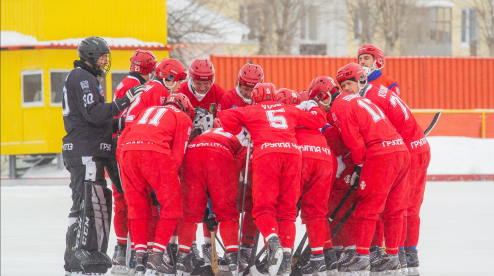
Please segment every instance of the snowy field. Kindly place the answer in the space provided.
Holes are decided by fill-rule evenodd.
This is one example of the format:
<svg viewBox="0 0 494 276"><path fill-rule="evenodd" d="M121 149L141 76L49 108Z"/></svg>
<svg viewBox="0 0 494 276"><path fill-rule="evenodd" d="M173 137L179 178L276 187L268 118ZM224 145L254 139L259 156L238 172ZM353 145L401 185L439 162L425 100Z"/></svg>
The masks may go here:
<svg viewBox="0 0 494 276"><path fill-rule="evenodd" d="M422 210L422 222L421 237L419 245L422 276L482 275L494 275L491 264L492 256L491 252L494 247L494 204L492 198L494 194L494 182L428 182L425 199ZM68 211L71 205L70 191L66 186L1 187L1 274L12 276L22 275L39 276L63 275L63 258ZM113 255L113 246L117 243L112 229L110 243L109 256ZM298 223L298 240L300 240L305 228ZM197 232L202 233L201 226ZM199 243L203 242L199 237Z"/></svg>

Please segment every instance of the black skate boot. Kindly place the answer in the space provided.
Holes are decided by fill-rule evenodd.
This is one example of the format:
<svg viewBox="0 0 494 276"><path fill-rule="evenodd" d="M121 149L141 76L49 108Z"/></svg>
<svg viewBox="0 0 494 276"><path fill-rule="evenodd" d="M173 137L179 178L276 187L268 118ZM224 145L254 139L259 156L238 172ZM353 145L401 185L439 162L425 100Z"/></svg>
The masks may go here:
<svg viewBox="0 0 494 276"><path fill-rule="evenodd" d="M343 249L335 249L335 253L336 253L337 260L340 260L341 256L345 251L345 249L341 248Z"/></svg>
<svg viewBox="0 0 494 276"><path fill-rule="evenodd" d="M406 254L404 250L399 250L398 256L399 258L401 268L401 272L402 276L406 276L408 275L408 271L407 264Z"/></svg>
<svg viewBox="0 0 494 276"><path fill-rule="evenodd" d="M373 276L391 275L396 276L401 276L401 270L400 261L398 255L399 254L393 255L386 254L381 262L377 265L372 267L371 270L370 275Z"/></svg>
<svg viewBox="0 0 494 276"><path fill-rule="evenodd" d="M202 259L200 255L200 253L197 246L195 242L191 245L190 251L194 253L193 254L192 258L193 266L195 267L201 264L200 263L200 262Z"/></svg>
<svg viewBox="0 0 494 276"><path fill-rule="evenodd" d="M381 263L382 260L384 256L384 251L382 247L375 246L371 246L369 250L370 252L370 256L369 254L370 260L371 267L372 266L376 266Z"/></svg>
<svg viewBox="0 0 494 276"><path fill-rule="evenodd" d="M283 275L283 276L287 276L291 274L292 272L291 268L292 264L292 257L291 253L287 252L283 252L283 258L280 266L277 273L278 276Z"/></svg>
<svg viewBox="0 0 494 276"><path fill-rule="evenodd" d="M128 275L129 271L126 264L126 255L127 245L122 244L117 242L117 244L115 248L112 260L112 265L111 274L122 275Z"/></svg>
<svg viewBox="0 0 494 276"><path fill-rule="evenodd" d="M367 255L361 255L357 253L355 249L347 249L342 255L339 261L339 276L369 276L370 265L369 256Z"/></svg>
<svg viewBox="0 0 494 276"><path fill-rule="evenodd" d="M275 276L277 274L278 270L281 265L283 258L283 249L280 243L280 239L276 236L274 236L269 239L267 243L268 251L267 260L268 272L271 276Z"/></svg>
<svg viewBox="0 0 494 276"><path fill-rule="evenodd" d="M176 267L177 272L176 275L179 276L188 276L192 273L193 269L192 258L193 253L191 252L186 252L179 250L178 253Z"/></svg>
<svg viewBox="0 0 494 276"><path fill-rule="evenodd" d="M165 256L164 252L162 251L160 252L153 252L150 256L149 254L149 259L146 265L146 275L172 276L176 275L175 274L175 270L173 266L169 263L169 258Z"/></svg>
<svg viewBox="0 0 494 276"><path fill-rule="evenodd" d="M337 275L338 271L338 261L336 253L334 249L333 248L329 248L329 249L324 250L323 254L324 254L327 272L327 275L330 276Z"/></svg>
<svg viewBox="0 0 494 276"><path fill-rule="evenodd" d="M326 265L325 258L323 254L319 254L315 255L312 255L310 259L309 263L304 266L301 271L303 276L325 276L327 270Z"/></svg>
<svg viewBox="0 0 494 276"><path fill-rule="evenodd" d="M212 245L210 243L206 243L202 245L202 250L203 256L205 263L211 265L212 255Z"/></svg>
<svg viewBox="0 0 494 276"><path fill-rule="evenodd" d="M239 266L247 267L250 260L252 249L252 245L244 244L242 244L240 248L240 253Z"/></svg>
<svg viewBox="0 0 494 276"><path fill-rule="evenodd" d="M141 252L136 252L135 263L134 275L139 276L143 276L146 271L146 265L148 257L148 256L147 252L143 252L139 251Z"/></svg>
<svg viewBox="0 0 494 276"><path fill-rule="evenodd" d="M418 253L417 249L406 250L406 258L407 262L408 274L410 276L415 276L420 275L419 270L419 264Z"/></svg>
<svg viewBox="0 0 494 276"><path fill-rule="evenodd" d="M134 276L135 274L135 268L137 263L136 254L135 250L133 249L132 248L130 258L128 266L129 269L128 276Z"/></svg>
<svg viewBox="0 0 494 276"><path fill-rule="evenodd" d="M238 259L237 255L238 253L239 252L236 251L232 252L226 252L224 258L224 262L222 266L220 268L220 272L216 275L223 276L236 276L238 271Z"/></svg>
<svg viewBox="0 0 494 276"><path fill-rule="evenodd" d="M176 262L178 253L178 244L169 244L169 246L170 250L166 252L168 253L167 254L170 259L170 260L174 260L176 264Z"/></svg>

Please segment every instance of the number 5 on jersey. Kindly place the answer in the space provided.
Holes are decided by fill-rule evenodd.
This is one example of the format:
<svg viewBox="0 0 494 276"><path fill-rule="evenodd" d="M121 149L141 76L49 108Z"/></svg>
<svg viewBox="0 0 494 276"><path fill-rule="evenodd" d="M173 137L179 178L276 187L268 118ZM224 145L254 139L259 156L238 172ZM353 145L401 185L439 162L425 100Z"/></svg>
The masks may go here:
<svg viewBox="0 0 494 276"><path fill-rule="evenodd" d="M271 127L279 129L287 129L288 127L287 121L283 115L275 115L275 113L285 112L286 111L282 108L283 109L271 110L266 111L266 114Z"/></svg>
<svg viewBox="0 0 494 276"><path fill-rule="evenodd" d="M138 122L138 124L151 124L157 126L159 125L159 122L162 117L164 114L168 109L164 107L160 107L160 108L153 107L146 110L144 114ZM151 120L148 121L149 118L153 113L155 114L154 115ZM157 111L155 113L153 112L157 109Z"/></svg>

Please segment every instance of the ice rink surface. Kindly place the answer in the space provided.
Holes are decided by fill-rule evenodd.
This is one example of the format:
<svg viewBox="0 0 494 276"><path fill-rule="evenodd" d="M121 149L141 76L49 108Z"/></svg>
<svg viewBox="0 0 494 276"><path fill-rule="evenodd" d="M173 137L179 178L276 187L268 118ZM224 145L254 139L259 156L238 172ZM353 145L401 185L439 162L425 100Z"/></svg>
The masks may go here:
<svg viewBox="0 0 494 276"><path fill-rule="evenodd" d="M494 247L494 181L483 182L428 182L421 215L422 223L419 251L421 263L421 276L483 275L494 275L491 252ZM34 276L45 276L64 275L63 260L68 211L71 205L70 189L66 186L1 187L1 275L15 276L19 275ZM306 228L297 222L297 245ZM112 228L109 252L111 258L116 239ZM202 233L201 226L197 232ZM197 242L202 243L200 237Z"/></svg>

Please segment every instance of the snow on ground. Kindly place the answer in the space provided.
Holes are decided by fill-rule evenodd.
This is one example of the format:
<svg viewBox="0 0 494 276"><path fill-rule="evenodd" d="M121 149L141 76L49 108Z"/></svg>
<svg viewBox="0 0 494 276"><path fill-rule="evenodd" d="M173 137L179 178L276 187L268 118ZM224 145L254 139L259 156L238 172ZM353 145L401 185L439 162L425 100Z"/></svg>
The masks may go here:
<svg viewBox="0 0 494 276"><path fill-rule="evenodd" d="M428 172L429 175L459 174L494 174L494 139L487 139L460 137L454 137L436 136L427 138L430 144L432 157ZM52 163L47 165L37 166L29 169L21 178L69 178L71 174L66 170L57 170L56 159L54 159ZM8 177L8 168L2 171L2 177Z"/></svg>
<svg viewBox="0 0 494 276"><path fill-rule="evenodd" d="M492 200L494 181L485 181L481 182L428 182L421 216L422 226L419 247L422 276L492 275L491 256L490 252L494 246L494 221L494 204ZM1 253L2 275L16 276L21 275L43 276L62 275L68 211L71 205L69 186L29 187L1 187ZM117 242L112 228L111 232L109 254L113 255L113 247ZM304 233L305 227L297 222L297 244ZM202 244L201 234L197 243ZM202 234L201 226L197 232Z"/></svg>

